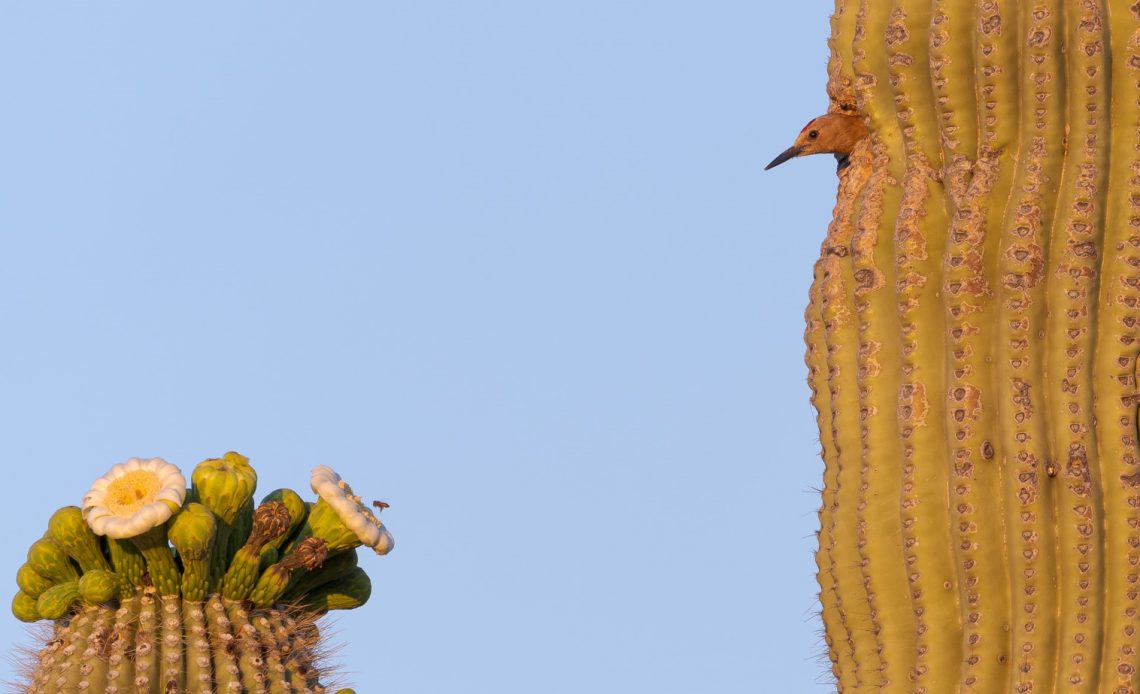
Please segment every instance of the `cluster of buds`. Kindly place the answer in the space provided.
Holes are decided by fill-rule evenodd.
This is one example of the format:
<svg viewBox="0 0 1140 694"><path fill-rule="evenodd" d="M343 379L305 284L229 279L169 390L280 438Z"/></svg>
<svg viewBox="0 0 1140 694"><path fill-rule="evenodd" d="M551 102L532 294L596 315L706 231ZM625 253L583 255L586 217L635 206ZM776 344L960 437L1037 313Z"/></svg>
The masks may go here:
<svg viewBox="0 0 1140 694"><path fill-rule="evenodd" d="M358 563L357 548L366 547L381 555L393 549L393 538L374 512L333 469L321 464L312 471L311 486L318 499L308 503L292 489L276 489L254 504L257 475L246 457L231 451L220 458L202 461L192 470L190 487L179 468L161 459L131 459L114 467L94 482L79 506L64 506L51 517L46 534L32 545L16 576L19 589L12 602L12 612L21 621L55 620L57 631L100 615L138 608L139 600L175 606L189 616L215 609L247 616L276 611L303 620L336 609L352 609L366 603L371 593L370 579ZM163 680L188 686L198 675L178 671ZM202 679L217 684L225 673L211 672ZM193 659L180 654L177 661L194 671Z"/></svg>

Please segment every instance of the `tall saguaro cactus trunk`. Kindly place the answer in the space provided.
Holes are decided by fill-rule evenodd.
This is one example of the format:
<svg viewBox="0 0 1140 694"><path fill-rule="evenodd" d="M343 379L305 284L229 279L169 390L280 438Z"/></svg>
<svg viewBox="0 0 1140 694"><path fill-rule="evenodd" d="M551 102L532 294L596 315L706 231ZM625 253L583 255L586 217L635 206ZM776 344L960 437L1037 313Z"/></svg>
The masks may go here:
<svg viewBox="0 0 1140 694"><path fill-rule="evenodd" d="M1140 692L1140 453L1137 442L1137 354L1140 350L1140 3L1133 0L837 0L832 26L829 92L832 112L860 113L871 130L839 175L838 203L816 269L807 312L807 359L826 465L817 562L826 643L839 689L845 692Z"/></svg>

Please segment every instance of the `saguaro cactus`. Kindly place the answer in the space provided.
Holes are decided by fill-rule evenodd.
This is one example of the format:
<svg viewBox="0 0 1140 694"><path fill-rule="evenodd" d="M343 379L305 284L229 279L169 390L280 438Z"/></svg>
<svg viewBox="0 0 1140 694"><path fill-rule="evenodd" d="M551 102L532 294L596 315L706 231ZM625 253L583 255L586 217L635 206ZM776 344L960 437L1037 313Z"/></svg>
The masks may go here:
<svg viewBox="0 0 1140 694"><path fill-rule="evenodd" d="M824 631L833 672L840 691L937 692L1137 692L1140 688L1140 460L1137 427L1137 354L1140 349L1140 4L1129 0L835 0L829 68L830 112L862 115L870 130L840 174L836 208L815 272L806 317L807 360L825 464L817 563Z"/></svg>
<svg viewBox="0 0 1140 694"><path fill-rule="evenodd" d="M182 471L160 459L127 461L95 481L80 507L66 506L52 515L47 534L33 544L15 579L20 589L12 601L12 612L22 621L54 620L50 634L26 667L26 690L35 693L108 692L200 693L213 692L324 692L329 677L318 661L324 650L316 621L331 609L356 609L369 599L372 584L357 562L356 549L363 546L386 555L394 540L373 512L334 471L324 465L314 468L310 483L319 500L310 507L292 489L275 490L255 510L252 501L257 476L245 457L229 452L224 458L204 461L193 471L194 488L188 491ZM189 493L202 502L184 503ZM243 509L253 509L242 523Z"/></svg>

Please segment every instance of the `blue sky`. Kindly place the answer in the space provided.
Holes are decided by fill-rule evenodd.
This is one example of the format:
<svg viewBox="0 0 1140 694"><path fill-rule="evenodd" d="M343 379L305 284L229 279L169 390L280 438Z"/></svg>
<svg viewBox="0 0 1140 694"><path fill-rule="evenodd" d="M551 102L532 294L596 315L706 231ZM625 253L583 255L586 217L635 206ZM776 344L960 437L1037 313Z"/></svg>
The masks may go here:
<svg viewBox="0 0 1140 694"><path fill-rule="evenodd" d="M0 424L7 484L0 572L11 577L56 507L78 503L93 479L129 456L162 456L188 472L198 460L234 449L249 455L261 475L261 492L288 485L306 493L310 467L329 463L368 498L386 499L395 552L363 561L374 581L373 600L335 623L343 669L361 692L475 693L827 691L815 605L813 553L821 462L803 367L802 318L811 271L835 196L834 160L820 156L761 171L811 117L824 110L828 3L686 2L504 2L91 4L31 3L8 7L0 32L4 93L0 291L5 339L0 344ZM24 642L23 624L0 619L3 642Z"/></svg>

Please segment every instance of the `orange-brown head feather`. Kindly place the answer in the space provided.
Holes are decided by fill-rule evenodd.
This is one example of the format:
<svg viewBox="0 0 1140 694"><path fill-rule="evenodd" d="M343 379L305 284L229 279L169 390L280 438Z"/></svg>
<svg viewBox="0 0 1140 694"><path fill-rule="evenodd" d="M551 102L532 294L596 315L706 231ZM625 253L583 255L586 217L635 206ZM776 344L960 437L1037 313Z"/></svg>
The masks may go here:
<svg viewBox="0 0 1140 694"><path fill-rule="evenodd" d="M862 116L842 114L828 114L812 119L800 132L793 145L775 158L765 169L769 169L793 158L812 154L829 153L840 155L849 155L857 143L868 135Z"/></svg>

